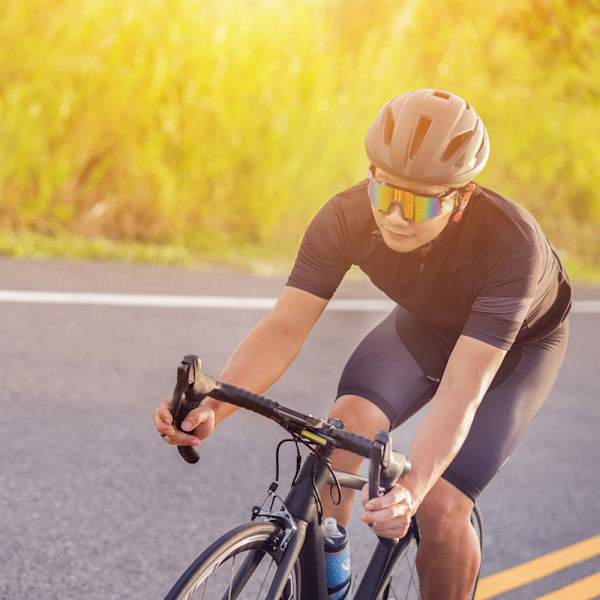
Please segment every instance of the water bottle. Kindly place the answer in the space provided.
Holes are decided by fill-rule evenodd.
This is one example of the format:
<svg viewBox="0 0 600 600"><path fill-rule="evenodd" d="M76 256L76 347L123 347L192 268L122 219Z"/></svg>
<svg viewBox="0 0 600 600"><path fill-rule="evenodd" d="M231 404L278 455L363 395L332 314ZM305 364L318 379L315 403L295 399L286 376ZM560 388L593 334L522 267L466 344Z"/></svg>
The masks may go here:
<svg viewBox="0 0 600 600"><path fill-rule="evenodd" d="M344 527L337 524L336 518L328 517L323 521L324 544L325 552L326 574L329 600L350 600L351 569L350 568L350 553L348 537Z"/></svg>

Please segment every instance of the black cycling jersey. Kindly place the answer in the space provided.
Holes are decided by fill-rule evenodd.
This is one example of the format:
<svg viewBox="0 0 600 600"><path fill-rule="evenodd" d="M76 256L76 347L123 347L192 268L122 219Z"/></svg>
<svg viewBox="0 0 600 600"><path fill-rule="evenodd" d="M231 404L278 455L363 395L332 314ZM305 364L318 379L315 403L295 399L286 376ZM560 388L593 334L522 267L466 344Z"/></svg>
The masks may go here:
<svg viewBox="0 0 600 600"><path fill-rule="evenodd" d="M356 264L366 273L374 284L397 303L415 314L441 335L443 355L449 356L460 334L475 338L507 351L514 343L520 345L547 337L563 323L571 307L572 289L560 259L531 214L514 202L478 185L462 218L456 223L453 218L425 252L421 249L406 253L397 252L386 246L374 220L365 180L330 199L314 218L306 232L287 284L326 299L331 298L349 267Z"/></svg>

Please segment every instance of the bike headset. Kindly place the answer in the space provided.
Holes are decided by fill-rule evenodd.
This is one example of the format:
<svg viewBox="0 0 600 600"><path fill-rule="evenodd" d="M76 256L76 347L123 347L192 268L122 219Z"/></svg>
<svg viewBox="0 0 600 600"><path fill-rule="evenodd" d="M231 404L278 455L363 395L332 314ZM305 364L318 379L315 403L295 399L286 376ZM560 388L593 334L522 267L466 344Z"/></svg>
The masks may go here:
<svg viewBox="0 0 600 600"><path fill-rule="evenodd" d="M391 174L423 184L443 185L465 193L459 206L455 207L453 221L458 222L475 186L470 181L484 169L489 156L489 138L483 122L473 107L462 98L452 93L431 89L420 89L394 97L383 106L368 129L365 141L366 152L371 164Z"/></svg>

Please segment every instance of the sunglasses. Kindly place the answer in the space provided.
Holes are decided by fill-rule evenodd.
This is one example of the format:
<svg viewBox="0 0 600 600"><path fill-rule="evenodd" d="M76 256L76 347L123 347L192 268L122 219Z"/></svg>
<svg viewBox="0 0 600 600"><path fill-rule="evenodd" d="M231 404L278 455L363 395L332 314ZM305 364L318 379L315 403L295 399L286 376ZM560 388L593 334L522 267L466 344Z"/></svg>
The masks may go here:
<svg viewBox="0 0 600 600"><path fill-rule="evenodd" d="M445 202L453 196L454 189L432 197L416 195L412 192L378 181L370 168L368 174L368 192L371 203L378 211L387 212L392 203L396 202L401 208L405 220L416 222L425 221L450 212L453 207L452 203Z"/></svg>

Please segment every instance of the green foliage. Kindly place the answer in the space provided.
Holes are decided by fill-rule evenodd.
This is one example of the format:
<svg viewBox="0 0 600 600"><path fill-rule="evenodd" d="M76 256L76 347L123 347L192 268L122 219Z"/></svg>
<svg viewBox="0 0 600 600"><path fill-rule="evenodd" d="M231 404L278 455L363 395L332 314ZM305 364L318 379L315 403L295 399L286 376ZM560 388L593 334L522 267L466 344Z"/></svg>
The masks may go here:
<svg viewBox="0 0 600 600"><path fill-rule="evenodd" d="M365 131L381 105L393 95L419 87L437 87L464 95L482 115L490 133L493 153L480 181L514 198L534 212L552 241L572 257L600 264L600 188L594 181L600 158L600 44L600 11L596 0L507 0L487 6L473 0L378 0L168 0L88 0L4 0L0 18L0 198L0 226L60 236L67 233L151 242L179 242L200 250L238 243L296 242L314 212L331 194L363 177L366 166L363 144Z"/></svg>

